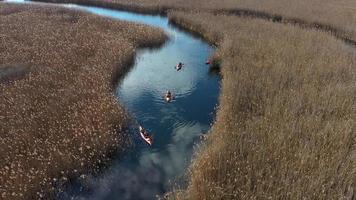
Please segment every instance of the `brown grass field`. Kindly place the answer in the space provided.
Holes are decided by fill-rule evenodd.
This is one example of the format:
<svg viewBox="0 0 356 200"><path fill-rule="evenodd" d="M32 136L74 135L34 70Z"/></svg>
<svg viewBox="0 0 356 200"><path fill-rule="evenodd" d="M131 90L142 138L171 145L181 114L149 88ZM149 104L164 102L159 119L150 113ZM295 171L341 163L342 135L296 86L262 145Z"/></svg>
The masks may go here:
<svg viewBox="0 0 356 200"><path fill-rule="evenodd" d="M190 199L194 200L209 199L356 199L356 89L356 50L353 48L323 32L312 30L303 30L297 27L278 24L262 20L242 18L231 16L216 16L205 13L190 13L174 12L169 15L171 20L183 27L200 33L213 42L220 44L218 54L222 59L222 89L216 122L212 128L210 136L197 155L190 168L188 188L171 193L168 199Z"/></svg>
<svg viewBox="0 0 356 200"><path fill-rule="evenodd" d="M246 15L252 15L258 18L271 18L275 15L282 18L286 23L295 23L311 27L322 28L340 36L351 40L356 41L356 1L352 0L299 0L297 1L289 0L205 0L132 0L39 0L37 1L56 2L70 2L82 4L121 9L140 12L153 13L165 13L169 9L195 9L208 11L226 11L241 15L241 10Z"/></svg>
<svg viewBox="0 0 356 200"><path fill-rule="evenodd" d="M136 48L162 44L166 38L165 34L160 30L136 24L120 22L83 13L54 7L0 4L0 74L7 80L0 83L0 199L5 200L50 198L55 185L60 185L73 177L77 177L84 173L95 171L97 166L108 160L110 152L122 150L128 142L125 136L125 127L127 115L117 101L113 93L113 82L124 73L132 61ZM15 78L14 75L23 75Z"/></svg>

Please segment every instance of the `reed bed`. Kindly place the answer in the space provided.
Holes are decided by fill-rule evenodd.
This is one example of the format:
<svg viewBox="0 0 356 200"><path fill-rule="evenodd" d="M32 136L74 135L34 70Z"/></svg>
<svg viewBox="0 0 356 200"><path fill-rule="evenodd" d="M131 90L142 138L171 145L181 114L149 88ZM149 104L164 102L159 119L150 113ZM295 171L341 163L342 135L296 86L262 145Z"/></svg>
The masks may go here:
<svg viewBox="0 0 356 200"><path fill-rule="evenodd" d="M80 12L55 7L43 6L15 5L0 3L0 72L8 71L9 66L19 67L25 71L30 71L20 78L0 83L0 199L49 199L54 198L54 191L60 186L75 177L94 172L98 167L107 161L110 153L122 151L128 145L128 140L125 136L127 117L123 109L118 103L113 93L115 79L123 75L128 68L138 47L146 47L162 44L166 38L165 34L160 30L137 24L115 21Z"/></svg>
<svg viewBox="0 0 356 200"><path fill-rule="evenodd" d="M169 17L175 23L187 29L200 33L219 46L218 56L222 58L222 89L217 117L207 141L200 149L192 163L188 174L189 180L187 188L178 189L167 195L167 199L194 199L199 200L218 199L356 199L356 97L356 54L355 49L323 32L312 30L303 30L297 27L278 24L262 20L220 15L216 16L208 13L194 13L172 12Z"/></svg>
<svg viewBox="0 0 356 200"><path fill-rule="evenodd" d="M347 40L352 41L356 44L356 1L350 0L301 0L297 1L289 0L206 0L191 0L189 1L183 0L97 0L37 0L35 1L55 2L60 3L67 2L105 7L109 8L126 10L144 13L155 14L159 13L164 15L170 9L199 10L210 11L216 13L229 13L234 15L251 16L255 18L262 18L279 22L296 24L304 27L320 29Z"/></svg>

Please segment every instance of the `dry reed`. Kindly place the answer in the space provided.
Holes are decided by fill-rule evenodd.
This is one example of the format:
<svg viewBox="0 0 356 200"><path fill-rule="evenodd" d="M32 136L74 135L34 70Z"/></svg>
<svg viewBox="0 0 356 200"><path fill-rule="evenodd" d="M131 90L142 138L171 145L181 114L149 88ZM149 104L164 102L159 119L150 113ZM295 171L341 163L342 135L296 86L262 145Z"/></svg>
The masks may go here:
<svg viewBox="0 0 356 200"><path fill-rule="evenodd" d="M220 45L218 55L223 58L222 69L222 90L217 118L207 142L202 147L190 168L188 189L176 191L167 196L171 199L325 199L351 199L356 198L356 82L356 54L353 48L323 32L306 30L260 20L226 16L216 16L204 13L187 13L173 12L170 17L175 23L200 33Z"/></svg>
<svg viewBox="0 0 356 200"><path fill-rule="evenodd" d="M53 198L54 186L63 184L73 177L77 177L84 173L94 172L98 165L107 161L109 153L123 150L128 142L125 133L126 114L118 103L113 93L112 85L114 78L123 74L133 58L136 48L146 46L162 44L166 38L163 32L157 29L137 24L115 21L80 12L53 7L42 6L16 5L0 3L0 71L13 66L31 67L30 73L18 80L11 80L0 85L0 199L30 199Z"/></svg>
<svg viewBox="0 0 356 200"><path fill-rule="evenodd" d="M277 21L281 20L287 23L290 22L309 27L320 28L346 39L356 41L356 1L350 0L300 0L296 1L290 0L203 0L191 0L189 1L183 0L98 0L38 0L36 1L55 2L59 3L64 2L78 3L86 5L90 5L147 13L165 13L170 9L185 9L190 10L194 9L217 12L228 12L234 14L253 16L259 18L269 18Z"/></svg>

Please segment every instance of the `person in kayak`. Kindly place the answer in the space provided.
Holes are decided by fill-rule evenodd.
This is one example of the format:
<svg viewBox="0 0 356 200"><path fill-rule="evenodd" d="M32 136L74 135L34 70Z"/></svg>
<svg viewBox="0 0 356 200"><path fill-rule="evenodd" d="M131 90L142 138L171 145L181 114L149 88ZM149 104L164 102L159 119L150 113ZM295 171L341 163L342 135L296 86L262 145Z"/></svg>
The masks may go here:
<svg viewBox="0 0 356 200"><path fill-rule="evenodd" d="M153 141L152 135L151 137L146 130L141 126L140 125L139 130L141 136L144 140L144 141L150 145L152 145Z"/></svg>
<svg viewBox="0 0 356 200"><path fill-rule="evenodd" d="M168 101L168 103L172 101L173 100L173 96L171 92L172 91L167 90L166 94L165 95L165 99L167 103Z"/></svg>
<svg viewBox="0 0 356 200"><path fill-rule="evenodd" d="M149 138L149 135L146 130L142 127L141 127L140 131L143 135L145 138Z"/></svg>
<svg viewBox="0 0 356 200"><path fill-rule="evenodd" d="M167 90L166 95L165 94L166 98L172 99L170 98L172 98L172 94L170 90Z"/></svg>
<svg viewBox="0 0 356 200"><path fill-rule="evenodd" d="M177 72L178 71L181 70L184 64L180 62L179 62L176 67Z"/></svg>

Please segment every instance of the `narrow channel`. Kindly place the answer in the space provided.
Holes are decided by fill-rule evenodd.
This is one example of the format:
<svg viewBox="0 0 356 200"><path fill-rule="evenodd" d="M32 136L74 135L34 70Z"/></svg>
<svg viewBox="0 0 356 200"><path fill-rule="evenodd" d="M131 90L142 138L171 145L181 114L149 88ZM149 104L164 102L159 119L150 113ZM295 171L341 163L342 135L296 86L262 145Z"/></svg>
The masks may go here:
<svg viewBox="0 0 356 200"><path fill-rule="evenodd" d="M125 155L112 162L110 167L98 175L87 177L84 182L79 181L68 188L58 193L57 199L78 199L109 200L114 199L123 200L156 199L157 195L161 195L170 190L175 183L182 179L190 162L196 145L204 134L209 130L215 114L215 107L217 106L220 87L219 82L219 75L209 72L209 67L205 65L205 60L214 52L214 48L204 41L169 24L167 17L146 15L94 7L81 6L72 4L59 4L69 8L83 10L95 14L115 19L145 24L163 29L170 38L165 45L158 49L142 49L137 52L134 66L120 82L116 89L116 95L122 105L127 109L137 122L146 128L154 137L153 146L148 146L140 137L138 131L132 131L131 137L134 142L133 148ZM164 101L163 96L166 90L171 90L175 97L174 101L168 104ZM174 68L178 62L183 62L185 65L182 71L177 72ZM24 1L14 0L18 3L24 3Z"/></svg>

